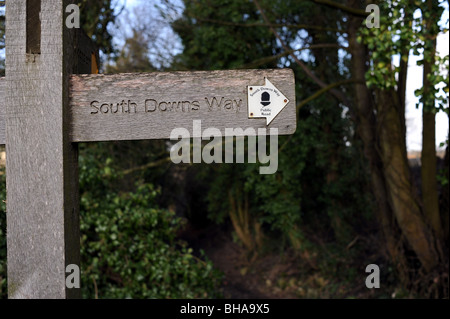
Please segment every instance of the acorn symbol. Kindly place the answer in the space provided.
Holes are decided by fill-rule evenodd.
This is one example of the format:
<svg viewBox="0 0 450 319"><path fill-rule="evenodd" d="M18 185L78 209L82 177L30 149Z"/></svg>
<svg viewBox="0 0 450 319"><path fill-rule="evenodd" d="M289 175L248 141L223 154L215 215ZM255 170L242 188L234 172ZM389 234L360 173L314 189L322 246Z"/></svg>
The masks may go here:
<svg viewBox="0 0 450 319"><path fill-rule="evenodd" d="M267 92L263 92L261 95L261 101L260 103L264 106L266 106L270 104L271 103L270 100L270 94Z"/></svg>

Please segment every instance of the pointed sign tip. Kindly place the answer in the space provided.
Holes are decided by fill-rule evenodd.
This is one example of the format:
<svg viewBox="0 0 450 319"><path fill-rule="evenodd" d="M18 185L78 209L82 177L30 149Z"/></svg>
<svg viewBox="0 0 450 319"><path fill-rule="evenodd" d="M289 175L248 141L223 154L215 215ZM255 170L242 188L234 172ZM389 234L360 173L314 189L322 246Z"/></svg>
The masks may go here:
<svg viewBox="0 0 450 319"><path fill-rule="evenodd" d="M266 118L266 126L268 126L273 120L284 108L289 102L289 101L270 81L266 76L265 79L265 85L261 86L248 86L248 118Z"/></svg>

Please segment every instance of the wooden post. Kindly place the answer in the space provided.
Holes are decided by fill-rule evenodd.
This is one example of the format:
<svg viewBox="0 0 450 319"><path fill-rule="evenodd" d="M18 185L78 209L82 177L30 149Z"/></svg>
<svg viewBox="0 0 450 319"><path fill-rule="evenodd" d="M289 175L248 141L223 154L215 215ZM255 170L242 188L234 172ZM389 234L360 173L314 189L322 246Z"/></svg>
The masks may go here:
<svg viewBox="0 0 450 319"><path fill-rule="evenodd" d="M98 73L96 48L80 30L65 27L65 9L72 0L11 0L6 2L6 79L0 79L0 100L4 95L6 108L0 102L0 144L6 143L7 203L7 229L8 293L10 298L80 298L80 289L66 287L66 266L74 264L80 266L80 246L77 142L146 139L168 139L174 127L192 129L193 136L197 136L193 129L194 121L201 119L205 126L218 128L226 136L256 135L256 130L246 134L248 128L278 128L278 134L294 134L296 127L295 92L294 73L290 70L256 70L136 74L75 76L69 76L75 73ZM228 133L227 127L242 129Z"/></svg>
<svg viewBox="0 0 450 319"><path fill-rule="evenodd" d="M75 144L70 143L67 127L70 120L68 110L69 94L69 75L74 68L73 45L75 31L65 27L65 7L71 2L63 0L15 0L6 2L6 101L7 203L8 289L9 298L59 298L80 297L80 289L68 289L65 284L66 266L72 263L79 266L80 256L78 175L77 168L77 149Z"/></svg>
<svg viewBox="0 0 450 319"><path fill-rule="evenodd" d="M6 120L5 107L0 107L0 145L1 145L5 144L6 138ZM4 96L5 98L5 87L6 83L4 77L0 78L0 97L1 101L5 101ZM4 104L2 103L0 103L0 104Z"/></svg>

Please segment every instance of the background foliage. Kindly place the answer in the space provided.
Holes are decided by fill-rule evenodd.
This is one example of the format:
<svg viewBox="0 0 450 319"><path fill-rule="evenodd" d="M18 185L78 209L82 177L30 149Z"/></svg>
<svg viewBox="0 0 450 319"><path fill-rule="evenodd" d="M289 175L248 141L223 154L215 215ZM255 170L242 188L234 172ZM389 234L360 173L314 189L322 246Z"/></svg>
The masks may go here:
<svg viewBox="0 0 450 319"><path fill-rule="evenodd" d="M127 31L113 33L111 27L121 11L118 2L110 0L80 1L84 29L110 58L104 68L108 73L291 67L295 74L298 123L295 135L279 138L279 165L276 175L259 175L260 164L172 165L168 156L169 143L165 141L143 141L84 144L80 145L80 170L83 296L87 298L200 298L220 297L225 282L212 263L196 246L199 229L215 229L208 240L213 241L217 231L229 233L241 247L246 265L254 268L268 256L277 256L272 269L279 267L288 255L295 270L290 278L278 278L284 290L289 283L296 297L399 297L448 298L448 146L445 161L436 161L435 137L423 135L422 167L409 165L406 150L405 93L409 53L423 54L424 86L415 93L424 107L424 125L434 132L436 111L448 112L448 56L440 59L435 52L437 34L446 31L437 24L443 12L442 2L435 0L376 1L382 12L380 29L369 29L364 26L365 11L362 1L350 0L344 4L331 1L257 0L252 1L230 0L160 1L154 6L143 0L118 28ZM6 297L6 273L5 206L3 200L0 204L0 295ZM375 292L367 292L360 283L369 262L381 266L383 287ZM188 243L180 239L187 231L196 239ZM3 39L4 18L0 18L0 39ZM113 45L113 36L122 36L117 47ZM5 199L5 187L0 187L0 198ZM304 285L311 285L310 293L304 293ZM183 47L180 51L174 43L179 40Z"/></svg>

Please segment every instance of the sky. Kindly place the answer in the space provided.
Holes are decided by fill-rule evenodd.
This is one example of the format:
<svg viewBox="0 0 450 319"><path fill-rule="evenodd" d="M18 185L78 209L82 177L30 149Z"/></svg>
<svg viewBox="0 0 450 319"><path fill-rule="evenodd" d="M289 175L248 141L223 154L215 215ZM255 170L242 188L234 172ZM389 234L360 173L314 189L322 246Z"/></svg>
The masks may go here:
<svg viewBox="0 0 450 319"><path fill-rule="evenodd" d="M421 150L422 144L422 107L416 108L418 98L414 96L414 91L422 86L423 68L415 63L421 58L418 56L410 55L408 66L408 70L406 96L406 107L407 141L408 150ZM436 114L436 140L437 146L448 138L449 120L448 115L441 111ZM449 50L448 46L449 42L449 33L438 36L437 41L437 50L440 56L442 57L449 54ZM442 147L438 149L443 149L446 147Z"/></svg>
<svg viewBox="0 0 450 319"><path fill-rule="evenodd" d="M416 108L418 98L414 96L414 91L422 86L423 67L417 65L417 61L421 59L421 56L415 56L411 54L409 58L407 76L406 100L407 142L408 150L421 150L422 146L422 107ZM436 143L439 149L443 149L446 147L439 147L440 143L445 142L448 137L449 121L448 115L441 111L436 114ZM449 32L437 36L437 51L441 57L449 54ZM446 9L441 19L440 23L448 29L449 27L449 12L448 3L444 2ZM446 72L449 72L448 67Z"/></svg>

